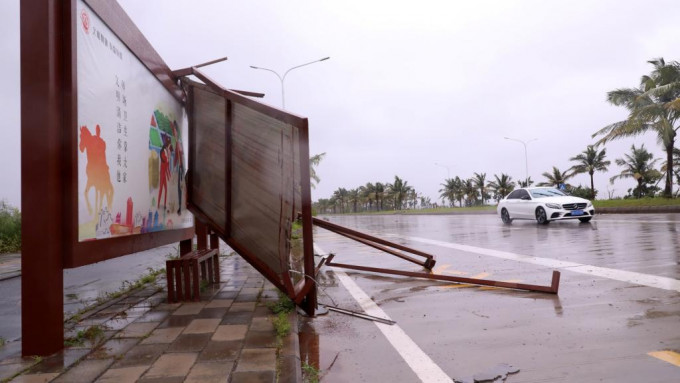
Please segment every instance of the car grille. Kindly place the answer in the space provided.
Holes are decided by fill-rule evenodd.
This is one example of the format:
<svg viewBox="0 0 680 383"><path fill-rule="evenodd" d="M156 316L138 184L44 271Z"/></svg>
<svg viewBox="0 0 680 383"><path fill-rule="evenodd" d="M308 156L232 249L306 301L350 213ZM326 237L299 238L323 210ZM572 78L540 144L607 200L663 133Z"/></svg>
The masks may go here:
<svg viewBox="0 0 680 383"><path fill-rule="evenodd" d="M568 204L564 204L562 205L563 209L567 210L584 209L586 208L587 204L588 203L570 203Z"/></svg>

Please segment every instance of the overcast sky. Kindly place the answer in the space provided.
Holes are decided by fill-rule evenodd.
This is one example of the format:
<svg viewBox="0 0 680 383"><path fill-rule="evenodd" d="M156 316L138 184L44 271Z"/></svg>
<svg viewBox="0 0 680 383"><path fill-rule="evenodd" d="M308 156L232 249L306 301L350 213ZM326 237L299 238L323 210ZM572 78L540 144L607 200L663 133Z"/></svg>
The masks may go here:
<svg viewBox="0 0 680 383"><path fill-rule="evenodd" d="M508 173L515 180L525 178L524 145L503 138L537 139L528 145L528 173L536 182L555 165L563 171L574 165L568 160L594 142L590 134L627 116L626 110L607 104L606 93L616 88L638 86L640 76L652 70L647 60L663 56L668 61L679 59L676 51L680 45L680 6L676 0L631 1L393 1L234 1L120 0L121 5L173 70L228 55L229 60L204 69L225 87L266 93L264 103L281 107L281 84L274 74L249 68L250 64L285 72L288 68L327 56L332 59L294 70L285 78L286 110L309 118L311 154L328 153L317 171L322 181L313 192L313 200L329 197L338 187L354 188L369 182L392 182L396 174L434 201L438 199L440 184L449 176L471 177L474 172L487 174L487 181L495 174ZM20 204L19 0L3 0L0 15L0 69L5 76L0 96L6 118L0 132L0 196L16 206ZM651 135L607 144L610 172L596 174L596 187L605 198L608 189L621 196L635 183L631 180L608 183L609 177L621 171L613 161L629 151L631 144L644 142L659 158L664 153ZM588 175L579 175L571 183L589 185Z"/></svg>

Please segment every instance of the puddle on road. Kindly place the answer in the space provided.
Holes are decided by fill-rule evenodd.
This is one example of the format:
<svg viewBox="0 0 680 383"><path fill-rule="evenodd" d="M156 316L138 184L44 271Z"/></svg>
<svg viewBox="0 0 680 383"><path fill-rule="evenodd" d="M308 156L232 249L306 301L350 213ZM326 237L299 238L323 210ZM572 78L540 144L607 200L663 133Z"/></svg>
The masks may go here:
<svg viewBox="0 0 680 383"><path fill-rule="evenodd" d="M472 376L461 378L454 378L455 383L480 383L501 382L505 382L509 375L518 373L520 369L512 365L503 363L495 366L483 372L475 374Z"/></svg>

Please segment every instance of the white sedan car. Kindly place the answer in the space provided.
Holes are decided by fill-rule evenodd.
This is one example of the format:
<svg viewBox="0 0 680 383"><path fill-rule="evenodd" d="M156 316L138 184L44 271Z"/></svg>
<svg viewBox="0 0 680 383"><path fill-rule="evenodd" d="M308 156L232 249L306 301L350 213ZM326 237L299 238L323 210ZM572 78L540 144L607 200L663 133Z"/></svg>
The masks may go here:
<svg viewBox="0 0 680 383"><path fill-rule="evenodd" d="M576 219L582 222L587 222L591 220L595 213L594 207L590 201L585 199L568 195L558 189L550 187L531 187L525 188L517 189L510 193L498 203L497 211L504 223L511 223L513 219L534 219L540 224L546 224L553 220Z"/></svg>

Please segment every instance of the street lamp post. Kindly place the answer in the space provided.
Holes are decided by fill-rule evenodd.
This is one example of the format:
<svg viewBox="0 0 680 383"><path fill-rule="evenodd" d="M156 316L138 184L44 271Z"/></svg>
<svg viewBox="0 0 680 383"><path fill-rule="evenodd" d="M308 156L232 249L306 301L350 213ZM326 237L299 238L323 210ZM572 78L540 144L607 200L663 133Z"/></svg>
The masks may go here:
<svg viewBox="0 0 680 383"><path fill-rule="evenodd" d="M513 138L505 137L503 139L515 141L523 144L525 153L525 174L526 178L525 179L526 185L528 188L528 178L529 180L528 171L528 161L527 148L527 144L536 140L538 140L536 138L526 141L521 140Z"/></svg>
<svg viewBox="0 0 680 383"><path fill-rule="evenodd" d="M277 72L271 69L261 67L253 66L249 66L254 69L258 69L268 71L274 73L279 79L281 83L282 103L282 107L285 111L285 97L284 82L286 77L289 72L295 69L315 63L323 61L330 59L330 57L326 57L316 60L310 62L295 66L287 70L282 76Z"/></svg>

